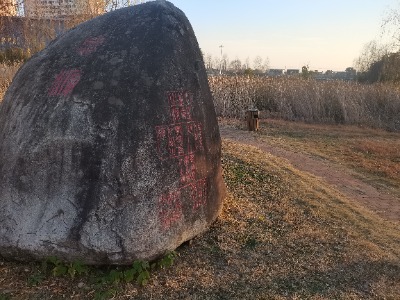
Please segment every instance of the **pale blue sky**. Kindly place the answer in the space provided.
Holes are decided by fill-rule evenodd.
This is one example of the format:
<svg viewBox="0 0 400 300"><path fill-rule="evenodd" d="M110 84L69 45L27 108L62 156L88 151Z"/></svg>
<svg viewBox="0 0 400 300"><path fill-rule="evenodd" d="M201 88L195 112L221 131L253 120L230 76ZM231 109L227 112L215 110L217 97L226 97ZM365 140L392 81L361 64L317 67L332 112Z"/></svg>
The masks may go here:
<svg viewBox="0 0 400 300"><path fill-rule="evenodd" d="M184 12L192 24L201 48L204 53L209 53L216 57L220 56L220 45L224 45L223 52L227 54L230 60L238 58L244 62L248 56L251 64L257 55L263 58L269 57L270 68L300 68L304 65L309 65L311 69L325 70L330 69L339 71L353 65L354 59L358 57L364 45L370 41L380 36L382 21L387 14L390 8L396 8L397 0L249 0L245 1L227 0L168 0Z"/></svg>

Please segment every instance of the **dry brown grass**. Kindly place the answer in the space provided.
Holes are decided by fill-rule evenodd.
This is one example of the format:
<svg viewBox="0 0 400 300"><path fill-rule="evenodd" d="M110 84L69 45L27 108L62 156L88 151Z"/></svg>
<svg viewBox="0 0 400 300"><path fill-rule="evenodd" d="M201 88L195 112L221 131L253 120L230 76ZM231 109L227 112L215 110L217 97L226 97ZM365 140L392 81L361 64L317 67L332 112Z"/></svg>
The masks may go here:
<svg viewBox="0 0 400 300"><path fill-rule="evenodd" d="M0 299L96 299L170 299L400 299L400 224L385 221L361 207L351 203L320 180L294 169L284 161L254 148L225 141L223 145L224 176L229 190L222 214L209 231L178 249L179 256L172 268L156 272L144 288L134 284L101 285L96 281L104 275L105 269L92 268L89 274L73 279L42 274L40 264L11 262L0 258ZM375 183L400 189L400 138L399 134L376 129L346 126L331 126L268 120L262 122L264 138L282 146L317 155L349 166L370 175ZM7 69L7 77L0 84L7 85L19 66Z"/></svg>
<svg viewBox="0 0 400 300"><path fill-rule="evenodd" d="M367 128L352 126L309 124L298 122L291 122L269 119L261 121L262 131L260 131L261 136L264 140L269 141L288 149L295 149L304 153L312 154L347 166L368 177L368 181L376 186L387 187L391 188L395 193L400 194L400 133L396 132L389 132L384 130Z"/></svg>
<svg viewBox="0 0 400 300"><path fill-rule="evenodd" d="M0 102L2 102L3 98L8 87L10 85L15 74L18 70L21 65L22 64L13 64L9 65L5 64L0 64Z"/></svg>
<svg viewBox="0 0 400 300"><path fill-rule="evenodd" d="M264 112L264 117L276 117L293 121L303 121L311 123L326 123L369 126L391 130L400 130L400 91L398 86L387 84L364 85L352 82L336 81L321 82L313 80L305 80L295 77L267 78L268 77L221 76L209 78L210 86L213 93L217 114L224 117L231 117L242 118L249 107L256 107Z"/></svg>
<svg viewBox="0 0 400 300"><path fill-rule="evenodd" d="M224 177L229 191L222 214L208 232L177 249L179 256L172 267L153 274L149 284L142 288L133 284L99 287L93 281L99 273L99 269L93 269L89 275L73 280L66 277L60 278L48 276L35 286L31 286L26 282L40 270L37 263L24 264L0 260L0 297L9 295L17 299L48 299L53 298L94 299L97 291L99 296L108 294L107 299L189 299L400 299L400 228L398 223L388 222L339 196L336 192L319 180L293 168L284 161L255 148L224 141L223 146Z"/></svg>

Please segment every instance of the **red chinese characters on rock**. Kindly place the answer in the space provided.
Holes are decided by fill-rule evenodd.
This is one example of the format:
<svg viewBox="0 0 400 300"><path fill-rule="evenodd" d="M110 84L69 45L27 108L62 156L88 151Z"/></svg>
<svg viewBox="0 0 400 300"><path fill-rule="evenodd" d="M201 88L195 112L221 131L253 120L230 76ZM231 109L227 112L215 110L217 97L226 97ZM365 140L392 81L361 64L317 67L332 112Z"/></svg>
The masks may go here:
<svg viewBox="0 0 400 300"><path fill-rule="evenodd" d="M191 122L187 124L188 142L188 151L191 153L195 151L200 151L204 150L203 141L202 127L200 123L196 122ZM194 143L194 150L192 147Z"/></svg>
<svg viewBox="0 0 400 300"><path fill-rule="evenodd" d="M199 208L203 207L206 203L206 194L207 192L206 179L200 179L171 192L162 194L159 198L158 205L158 217L160 221L160 225L163 230L169 229L183 218L183 212L181 199L185 197L191 199L191 205L192 213L196 213Z"/></svg>
<svg viewBox="0 0 400 300"><path fill-rule="evenodd" d="M49 90L48 95L51 96L67 96L71 94L73 90L80 80L81 76L81 71L78 69L72 69L70 70L62 70L56 77Z"/></svg>
<svg viewBox="0 0 400 300"><path fill-rule="evenodd" d="M173 125L168 128L168 150L170 154L171 157L178 157L184 155L184 145L183 128L181 124L175 124L177 125Z"/></svg>
<svg viewBox="0 0 400 300"><path fill-rule="evenodd" d="M197 183L192 185L192 192L193 190L192 199L193 203L192 208L193 212L194 212L205 205L206 203L207 196L207 192L206 179L201 179L196 182Z"/></svg>
<svg viewBox="0 0 400 300"><path fill-rule="evenodd" d="M162 160L177 158L199 151L204 150L203 142L202 125L198 122L187 122L183 123L178 123L167 125L156 126L157 152Z"/></svg>
<svg viewBox="0 0 400 300"><path fill-rule="evenodd" d="M169 105L171 118L173 123L188 121L192 119L191 113L193 96L191 93L185 92L179 92L175 91L173 92L167 92L168 102Z"/></svg>
<svg viewBox="0 0 400 300"><path fill-rule="evenodd" d="M193 153L188 155L183 157L184 158L179 159L180 180L180 184L186 185L195 180L195 166L194 157Z"/></svg>
<svg viewBox="0 0 400 300"><path fill-rule="evenodd" d="M158 204L158 213L160 224L162 228L166 229L170 228L173 224L181 219L182 215L182 207L180 199L181 198L180 191L181 190L177 190L170 193L167 193L160 196Z"/></svg>
<svg viewBox="0 0 400 300"><path fill-rule="evenodd" d="M103 35L99 35L101 36L94 37L90 37L84 40L83 42L80 46L77 51L79 55L84 56L88 55L97 51L97 48L103 44L105 40L105 36Z"/></svg>
<svg viewBox="0 0 400 300"><path fill-rule="evenodd" d="M196 179L196 167L195 154L204 151L203 136L203 132L201 123L192 120L192 111L193 95L185 91L173 91L166 93L170 112L171 124L156 126L155 131L156 131L157 151L161 160L176 160L178 165L180 182L180 187L176 190L161 195L159 199L158 206L160 225L162 229L166 230L181 220L183 212L182 207L190 206L193 214L206 204L207 196L206 179ZM190 202L183 205L182 198Z"/></svg>

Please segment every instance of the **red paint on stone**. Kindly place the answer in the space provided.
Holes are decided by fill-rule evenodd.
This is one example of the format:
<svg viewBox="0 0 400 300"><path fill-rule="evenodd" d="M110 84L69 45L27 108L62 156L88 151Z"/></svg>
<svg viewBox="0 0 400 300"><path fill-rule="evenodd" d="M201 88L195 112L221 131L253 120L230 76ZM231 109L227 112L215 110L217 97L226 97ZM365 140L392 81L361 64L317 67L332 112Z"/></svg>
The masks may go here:
<svg viewBox="0 0 400 300"><path fill-rule="evenodd" d="M67 96L71 94L73 90L80 80L81 78L81 71L78 69L73 69L69 70L63 70L58 74L57 75L49 90L48 95L51 96Z"/></svg>
<svg viewBox="0 0 400 300"><path fill-rule="evenodd" d="M181 192L180 189L168 193L162 194L159 199L158 206L158 213L160 224L163 229L168 229L176 223L182 216Z"/></svg>
<svg viewBox="0 0 400 300"><path fill-rule="evenodd" d="M99 36L95 37L90 37L84 40L82 44L80 46L77 51L79 55L84 56L88 55L92 53L96 52L97 48L103 44L105 40L104 34Z"/></svg>
<svg viewBox="0 0 400 300"><path fill-rule="evenodd" d="M190 121L192 118L192 104L193 96L191 93L179 91L172 91L167 93L168 101L170 110L170 114L173 122L174 123L185 121Z"/></svg>
<svg viewBox="0 0 400 300"><path fill-rule="evenodd" d="M186 122L182 123L177 123L169 125L164 125L156 126L156 136L157 152L162 160L177 158L185 155L204 150L202 127L201 123L197 122Z"/></svg>
<svg viewBox="0 0 400 300"><path fill-rule="evenodd" d="M183 132L183 128L182 124L178 124L171 126L167 129L169 129L168 134L168 140L169 152L171 157L179 157L184 155L185 153L183 142L184 141Z"/></svg>
<svg viewBox="0 0 400 300"><path fill-rule="evenodd" d="M203 139L202 126L200 122L192 121L192 106L193 94L186 91L171 91L166 93L172 121L172 124L156 126L156 139L157 151L161 160L177 160L179 168L180 183L181 187L171 192L161 195L158 208L160 221L160 226L163 230L167 230L174 224L181 219L182 209L182 200L185 199L191 207L193 212L195 212L206 204L207 195L206 184L206 178L196 180L196 175L195 152L200 152L204 150Z"/></svg>
<svg viewBox="0 0 400 300"><path fill-rule="evenodd" d="M190 124L190 131L192 135L193 133L195 144L195 149L196 151L200 151L204 150L203 140L202 127L201 123L197 122L194 122Z"/></svg>
<svg viewBox="0 0 400 300"><path fill-rule="evenodd" d="M207 193L207 189L206 178L202 178L204 179L197 180L170 192L165 193L160 196L158 203L158 215L161 229L166 230L170 229L170 228L180 221L183 216L182 211L182 199L186 199L189 203L192 209L192 213L196 212L202 207L206 205Z"/></svg>
<svg viewBox="0 0 400 300"><path fill-rule="evenodd" d="M186 184L191 182L195 180L195 172L196 170L194 160L194 156L193 154L189 154L179 159L180 175L181 184Z"/></svg>
<svg viewBox="0 0 400 300"><path fill-rule="evenodd" d="M206 203L207 196L207 192L206 179L200 179L193 185L194 193L193 191L192 203L193 201L192 208L193 212L197 211L199 208L203 207Z"/></svg>

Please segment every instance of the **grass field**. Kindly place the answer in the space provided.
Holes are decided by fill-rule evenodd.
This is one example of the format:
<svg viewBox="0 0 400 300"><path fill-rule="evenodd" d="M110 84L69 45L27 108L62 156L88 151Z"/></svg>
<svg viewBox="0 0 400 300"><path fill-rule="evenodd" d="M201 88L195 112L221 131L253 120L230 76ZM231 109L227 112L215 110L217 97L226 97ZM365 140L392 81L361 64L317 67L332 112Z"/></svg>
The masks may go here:
<svg viewBox="0 0 400 300"><path fill-rule="evenodd" d="M271 119L264 123L264 132L263 139L278 146L288 149L295 149L300 152L307 153L341 164L353 169L359 173L362 178L375 186L390 189L400 197L400 133L355 126L325 125L308 124L299 122L288 122Z"/></svg>
<svg viewBox="0 0 400 300"><path fill-rule="evenodd" d="M96 268L77 265L70 269L75 272L59 272L65 265L37 262L22 263L0 259L0 300L18 299L400 299L400 223L384 220L361 206L345 198L325 182L293 168L287 161L263 152L257 148L223 140L224 179L229 189L222 214L208 232L181 246L171 267L153 271L149 282L143 287L135 283L123 283L118 275L127 268ZM353 126L335 125L312 125L304 123L270 120L262 123L263 132L258 138L278 147L311 154L355 170L364 181L397 195L400 190L400 133ZM0 103L6 85L19 66L7 70L7 78L0 82ZM233 126L244 126L233 120Z"/></svg>
<svg viewBox="0 0 400 300"><path fill-rule="evenodd" d="M294 168L285 161L255 148L223 140L224 177L229 192L221 215L208 232L181 246L177 251L178 256L171 267L154 271L147 285L142 287L134 283L106 282L101 279L120 269L89 268L88 273L73 278L67 275L57 277L47 268L43 269L40 263L20 263L0 260L0 299L200 299L400 299L400 223L385 220L343 197L324 182ZM399 139L391 133L376 131L366 133L361 128L339 126L329 128L271 120L267 125L270 142L283 147L296 147L301 151L314 151L322 156L328 156L352 168L356 168L367 177L374 176L379 184L398 185L398 178L392 175L398 152L386 154L378 145L381 140L394 147ZM386 173L380 173L367 162L376 156L383 162L394 161ZM365 161L357 162L358 158L366 156ZM351 147L343 151L350 142Z"/></svg>

